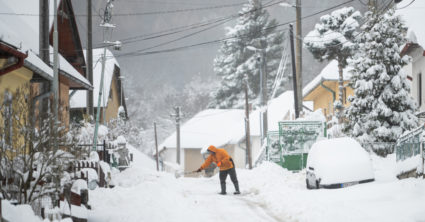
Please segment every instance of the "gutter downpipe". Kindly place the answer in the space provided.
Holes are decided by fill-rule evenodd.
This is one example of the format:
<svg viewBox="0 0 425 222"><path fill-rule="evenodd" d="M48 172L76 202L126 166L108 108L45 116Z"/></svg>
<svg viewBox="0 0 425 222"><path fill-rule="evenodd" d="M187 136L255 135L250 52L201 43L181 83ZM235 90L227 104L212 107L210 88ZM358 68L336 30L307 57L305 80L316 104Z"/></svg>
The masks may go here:
<svg viewBox="0 0 425 222"><path fill-rule="evenodd" d="M336 95L335 91L334 91L325 85L324 86L323 82L321 82L320 85L326 90L332 93L333 101L334 102L335 102L336 96Z"/></svg>
<svg viewBox="0 0 425 222"><path fill-rule="evenodd" d="M7 52L18 58L18 62L12 65L0 70L0 76L18 69L24 66L24 59L27 58L28 55L20 52L10 47L9 47L2 43L0 43L0 50Z"/></svg>

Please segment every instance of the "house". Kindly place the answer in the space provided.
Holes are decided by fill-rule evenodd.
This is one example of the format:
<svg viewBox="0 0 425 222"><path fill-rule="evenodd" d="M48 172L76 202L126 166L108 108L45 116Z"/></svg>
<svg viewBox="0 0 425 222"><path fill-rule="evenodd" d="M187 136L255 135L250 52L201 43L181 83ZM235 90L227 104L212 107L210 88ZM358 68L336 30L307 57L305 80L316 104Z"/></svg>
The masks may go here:
<svg viewBox="0 0 425 222"><path fill-rule="evenodd" d="M241 168L245 168L245 152L241 144L245 135L244 116L244 110L238 109L208 109L198 113L192 118L183 124L180 129L180 166L186 171L193 171L200 167L204 160L201 154L201 149L212 144L217 147L226 149L235 162L236 167ZM176 134L175 132L167 138L159 147L162 159L165 162L177 163L176 139Z"/></svg>
<svg viewBox="0 0 425 222"><path fill-rule="evenodd" d="M204 161L200 152L203 147L210 145L225 148L233 158L237 167L244 169L247 163L246 156L245 111L237 109L208 109L199 113L184 124L181 128L181 163L184 170L189 171L197 168ZM268 131L278 131L278 122L285 120L290 120L294 119L293 91L287 91L268 102ZM250 113L250 136L252 159L252 163L254 164L261 152L261 133L260 110L256 110ZM164 161L176 163L176 133L173 133L159 146L161 155Z"/></svg>
<svg viewBox="0 0 425 222"><path fill-rule="evenodd" d="M408 41L401 50L401 54L410 56L411 60L408 65L403 68L408 77L411 81L411 94L414 99L417 103L418 107L418 115L421 121L424 122L425 114L425 108L424 87L425 81L424 77L425 73L425 29L423 26L422 21L424 17L423 11L417 9L425 7L425 1L417 1L412 3L412 5L396 11L398 16L399 14L405 22L408 27L407 37Z"/></svg>
<svg viewBox="0 0 425 222"><path fill-rule="evenodd" d="M64 48L58 48L64 54L59 54L59 100L60 112L59 119L66 128L69 126L69 90L80 89L91 90L92 86L84 76L84 70L81 68L85 65L83 56L78 54L73 56L71 52L80 51L82 52L81 45L79 41L78 32L75 25L67 21L74 18L71 5L71 1L64 0L60 2L61 11L58 15L58 23L59 37L63 36L59 41L59 46ZM9 12L0 15L1 24L0 31L1 35L15 40L17 45L25 51L31 51L34 55L38 55L39 51L39 18L30 15L39 15L39 1L26 0L22 1L12 1L0 0L3 12ZM44 95L49 93L51 84L35 76L32 82L38 82L33 86ZM50 63L46 65L53 67L53 48L49 45ZM53 16L50 17L50 33L52 33ZM72 41L65 41L67 35L73 35ZM10 16L15 14L28 14L28 16ZM50 11L53 11L53 3L50 2ZM74 30L69 34L69 30Z"/></svg>
<svg viewBox="0 0 425 222"><path fill-rule="evenodd" d="M122 82L122 78L120 70L119 64L110 50L106 49L106 56L102 97L100 101L100 122L108 122L118 117L119 114L123 115L124 119L128 119L127 109ZM93 59L94 63L93 68L93 98L95 113L97 112L100 85L101 81L103 48L93 49ZM76 120L81 120L87 106L86 91L82 90L78 90L71 98L71 116Z"/></svg>
<svg viewBox="0 0 425 222"><path fill-rule="evenodd" d="M336 60L329 61L329 63L316 77L303 88L303 101L313 101L313 111L320 109L322 109L323 113L328 119L335 114L334 105L335 101L339 100L339 77L338 64ZM350 104L347 100L348 97L354 94L353 89L347 85L351 76L347 67L343 71L344 88L343 89L343 104L345 108Z"/></svg>

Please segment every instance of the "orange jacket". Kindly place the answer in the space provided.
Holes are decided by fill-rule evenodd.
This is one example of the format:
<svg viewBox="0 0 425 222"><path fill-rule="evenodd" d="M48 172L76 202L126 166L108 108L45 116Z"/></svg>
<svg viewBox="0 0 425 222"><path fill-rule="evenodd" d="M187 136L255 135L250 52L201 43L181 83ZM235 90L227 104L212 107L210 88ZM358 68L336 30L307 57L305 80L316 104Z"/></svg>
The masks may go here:
<svg viewBox="0 0 425 222"><path fill-rule="evenodd" d="M230 169L234 167L231 161L230 162L231 157L230 156L225 149L217 148L211 145L208 148L209 151L213 152L213 153L209 155L205 161L201 166L200 169L202 170L206 168L213 162L215 162L220 169L220 171L222 171Z"/></svg>

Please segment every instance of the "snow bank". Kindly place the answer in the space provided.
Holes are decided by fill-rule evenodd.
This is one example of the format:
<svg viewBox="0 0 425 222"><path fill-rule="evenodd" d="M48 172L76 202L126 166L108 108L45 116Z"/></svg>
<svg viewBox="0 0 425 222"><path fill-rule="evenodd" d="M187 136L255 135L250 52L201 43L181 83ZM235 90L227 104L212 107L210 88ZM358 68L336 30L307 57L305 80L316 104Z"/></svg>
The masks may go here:
<svg viewBox="0 0 425 222"><path fill-rule="evenodd" d="M317 190L307 190L305 186L305 170L298 173L293 173L273 163L265 162L252 170L237 169L237 173L242 195L238 196L229 195L223 196L215 194L220 190L218 174L211 178L181 178L177 179L171 174L155 171L155 162L145 155L130 146L130 151L134 153L134 162L130 168L116 175L116 186L112 189L99 188L89 193L93 210L89 212L89 221L113 222L118 221L179 221L196 222L201 221L208 222L241 220L246 222L267 221L275 221L271 217L279 221L315 222L320 221L334 222L345 221L364 221L368 222L381 221L391 222L408 221L423 221L425 217L425 179L414 179L396 180L396 172L395 155L391 154L384 158L373 155L371 157L376 178L375 182L334 190L323 189ZM233 192L232 184L228 178L227 182L228 192Z"/></svg>
<svg viewBox="0 0 425 222"><path fill-rule="evenodd" d="M422 160L421 156L420 155L416 155L414 156L413 156L404 160L400 161L397 162L397 175L403 174L413 170L422 170L418 168L423 165L421 164Z"/></svg>
<svg viewBox="0 0 425 222"><path fill-rule="evenodd" d="M40 222L42 221L39 217L35 215L30 205L19 205L15 206L11 204L6 200L1 200L2 202L2 214L3 218L7 221L16 222L30 222L28 221L35 222Z"/></svg>
<svg viewBox="0 0 425 222"><path fill-rule="evenodd" d="M351 138L345 137L347 138L340 138L318 141L312 145L307 161L307 168L313 167L316 178L321 179L320 183L326 185L349 182L360 181L374 178L370 157L368 153L362 148L358 142Z"/></svg>
<svg viewBox="0 0 425 222"><path fill-rule="evenodd" d="M393 222L404 221L421 221L425 219L425 209L422 205L425 201L425 181L421 179L413 179L397 180L395 176L395 155L389 155L388 159L372 155L373 164L376 171L376 182L358 185L342 189L331 190L327 189L309 190L305 189L305 171L298 173L292 173L273 163L266 162L251 171L247 170L238 170L238 177L243 194L242 198L250 202L264 207L274 218L278 218L283 221L312 222L325 221L329 222L350 221L389 221ZM232 185L228 181L228 186Z"/></svg>

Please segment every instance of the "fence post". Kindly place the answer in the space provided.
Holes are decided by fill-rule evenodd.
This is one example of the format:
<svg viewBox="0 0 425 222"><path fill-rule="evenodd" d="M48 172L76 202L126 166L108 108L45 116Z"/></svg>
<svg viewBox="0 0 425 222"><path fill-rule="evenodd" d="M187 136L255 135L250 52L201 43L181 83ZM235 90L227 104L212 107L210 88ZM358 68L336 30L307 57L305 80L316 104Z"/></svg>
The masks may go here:
<svg viewBox="0 0 425 222"><path fill-rule="evenodd" d="M106 162L106 154L107 156L106 151L106 143L104 139L103 144L103 161Z"/></svg>
<svg viewBox="0 0 425 222"><path fill-rule="evenodd" d="M424 157L424 143L422 142L420 142L420 151L421 161L421 165L420 167L422 171L422 175L423 177L425 176Z"/></svg>

